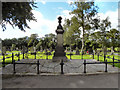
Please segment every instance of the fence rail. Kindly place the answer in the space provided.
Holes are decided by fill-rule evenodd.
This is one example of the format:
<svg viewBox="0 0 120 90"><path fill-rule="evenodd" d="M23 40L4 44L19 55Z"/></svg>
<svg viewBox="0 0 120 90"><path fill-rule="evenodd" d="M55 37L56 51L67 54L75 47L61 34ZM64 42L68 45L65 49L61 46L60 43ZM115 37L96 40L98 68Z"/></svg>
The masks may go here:
<svg viewBox="0 0 120 90"><path fill-rule="evenodd" d="M108 63L113 63L113 65L114 65L114 63L120 63L120 62L114 62L114 63L113 62L107 62L107 60L103 62L86 62L86 60L85 59L83 64L84 64L84 73L86 73L86 66L87 66L87 64L105 64L105 72L109 71L107 70L107 65ZM114 67L114 66L113 66Z"/></svg>
<svg viewBox="0 0 120 90"><path fill-rule="evenodd" d="M31 63L17 62L14 60L14 56L17 56L18 57L18 61L20 61L20 55L23 55L23 60L25 56L25 53L19 54L21 53L19 53L15 55L14 54L14 53L11 54L13 55L5 58L5 56L3 53L3 58L2 67L5 67L6 64L13 64L13 73L15 74L16 73L15 66L18 64L35 64L37 67L37 74L39 74L39 68L40 62L39 61L40 59L36 61L38 62L34 63ZM97 61L99 61L99 56L105 57L104 58L104 62L86 62L86 61L85 59L83 63L82 63L84 66L84 73L88 72L87 71L87 67L86 69L87 64L105 64L105 72L107 72L107 64L110 64L108 63L112 64L113 68L115 65L115 63L120 63L119 60L120 62L120 60L114 58L114 55L113 58L106 57L106 55L102 56L102 55L97 54ZM61 65L61 74L64 74L64 65L68 66L65 64L64 63L62 59L59 65ZM5 62L5 59L10 58L12 57L12 62ZM111 62L109 62L105 59L108 58L114 60ZM36 52L31 54L35 55L34 59L36 59L37 52L36 54ZM70 55L70 60L71 58L71 56L74 54L69 53L71 54L67 54ZM85 54L81 54L81 59L83 59L83 55ZM47 60L48 58L48 54L44 53L42 53L47 55ZM93 60L95 57L94 56L96 55L92 54L93 56ZM117 60L118 60L118 62L114 61ZM32 53L28 53L26 54L30 54Z"/></svg>

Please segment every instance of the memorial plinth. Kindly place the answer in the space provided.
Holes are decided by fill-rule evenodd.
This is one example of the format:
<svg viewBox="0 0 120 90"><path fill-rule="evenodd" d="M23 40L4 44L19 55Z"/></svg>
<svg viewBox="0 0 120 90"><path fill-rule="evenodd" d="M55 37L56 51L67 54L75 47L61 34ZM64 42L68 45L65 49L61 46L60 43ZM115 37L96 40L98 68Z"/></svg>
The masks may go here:
<svg viewBox="0 0 120 90"><path fill-rule="evenodd" d="M57 34L57 44L53 58L53 60L51 61L56 62L61 60L66 61L67 61L66 53L64 52L63 41L63 35L64 31L62 27L61 22L62 18L60 17L58 18L59 22L58 20L59 26L58 24L56 32Z"/></svg>

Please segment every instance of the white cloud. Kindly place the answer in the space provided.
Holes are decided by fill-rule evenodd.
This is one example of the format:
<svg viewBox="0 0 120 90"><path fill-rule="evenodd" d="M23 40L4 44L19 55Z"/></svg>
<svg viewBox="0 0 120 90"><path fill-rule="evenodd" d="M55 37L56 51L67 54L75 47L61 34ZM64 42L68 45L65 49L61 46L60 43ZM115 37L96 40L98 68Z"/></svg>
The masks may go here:
<svg viewBox="0 0 120 90"><path fill-rule="evenodd" d="M36 16L37 22L34 21L28 22L28 25L32 28L30 29L26 29L26 32L23 32L16 27L13 29L8 23L6 31L3 32L1 27L0 29L0 38L4 39L7 38L15 38L13 37L17 38L26 36L30 36L32 34L36 33L40 36L38 37L42 37L46 34L53 33L55 34L55 31L57 27L58 24L57 21L58 23L57 19L53 20L49 20L44 18L42 14L38 11L33 10L32 13L33 11L35 18Z"/></svg>
<svg viewBox="0 0 120 90"><path fill-rule="evenodd" d="M62 22L63 20L62 25L64 24L64 20L67 19L71 19L73 16L73 14L70 14L71 10L64 10L62 11L60 17L61 15L63 19Z"/></svg>
<svg viewBox="0 0 120 90"><path fill-rule="evenodd" d="M117 28L118 24L118 9L115 11L108 11L104 14L105 13L98 13L98 14L100 17L100 19L106 19L104 18L109 17L109 21L111 21L111 25L112 27L110 28Z"/></svg>
<svg viewBox="0 0 120 90"><path fill-rule="evenodd" d="M24 32L20 30L16 27L13 29L11 25L7 24L7 29L3 32L1 27L0 29L0 38L4 39L7 38L17 38L26 36L30 36L32 34L36 33L40 36L38 37L42 37L46 34L52 33L56 34L55 31L58 25L58 19L56 19L60 16L62 16L63 20L62 18L62 25L64 24L64 20L65 18L69 18L69 19L73 16L69 15L69 12L71 11L67 10L63 10L59 16L58 14L55 20L49 20L45 18L44 17L41 12L33 10L34 11L32 11L34 15L37 20L37 22L34 21L28 22L28 26L29 25L31 29L26 29L28 28L24 29L27 31L25 32Z"/></svg>
<svg viewBox="0 0 120 90"><path fill-rule="evenodd" d="M46 4L46 1L44 0L40 1L44 4Z"/></svg>
<svg viewBox="0 0 120 90"><path fill-rule="evenodd" d="M106 18L107 17L109 17L109 21L111 22L111 28L119 28L117 27L118 25L118 17L119 13L118 15L118 9L114 10L116 11L108 11L105 13L98 13L98 17L99 15L101 20L102 20ZM70 19L73 15L68 14L72 11L68 10L63 10L62 13L62 17Z"/></svg>
<svg viewBox="0 0 120 90"><path fill-rule="evenodd" d="M74 2L74 0L67 0L67 3L70 4Z"/></svg>
<svg viewBox="0 0 120 90"><path fill-rule="evenodd" d="M64 23L64 19L67 18L69 19L73 16L69 14L70 10L63 10L60 15L57 15L56 19L54 20L49 20L45 18L44 17L41 13L41 12L33 10L34 16L36 17L37 21L38 22L30 21L32 22L28 22L28 25L32 28L30 29L26 29L26 32L23 32L16 27L15 29L11 28L13 27L8 24L7 26L7 30L3 32L1 28L0 29L0 38L4 39L7 38L15 38L13 37L17 38L26 36L30 36L32 34L36 33L40 36L38 37L42 37L46 34L52 33L56 34L55 31L58 25L58 22L57 17L60 16L62 16L63 20L62 18L62 26ZM100 19L105 19L108 15L110 19L108 20L110 20L112 24L112 28L116 28L118 25L118 10L114 11L109 11L104 14L105 13L101 13L97 14L102 18Z"/></svg>
<svg viewBox="0 0 120 90"><path fill-rule="evenodd" d="M47 1L45 0L33 0L36 2L41 2L42 4L46 4Z"/></svg>
<svg viewBox="0 0 120 90"><path fill-rule="evenodd" d="M69 10L64 10L60 13L62 14L64 18L67 18L69 19L73 16L71 15L70 14L71 11Z"/></svg>

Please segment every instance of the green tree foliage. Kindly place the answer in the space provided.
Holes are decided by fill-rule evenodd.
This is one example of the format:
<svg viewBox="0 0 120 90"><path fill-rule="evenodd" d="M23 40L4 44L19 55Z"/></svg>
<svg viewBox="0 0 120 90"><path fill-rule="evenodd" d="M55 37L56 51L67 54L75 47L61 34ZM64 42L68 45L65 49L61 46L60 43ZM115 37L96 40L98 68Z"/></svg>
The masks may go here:
<svg viewBox="0 0 120 90"><path fill-rule="evenodd" d="M64 27L63 25L65 32L63 36L64 38L64 45L69 45L71 50L72 45L73 47L76 42L77 39L77 42L80 35L80 32L78 28L79 28L79 23L78 25L77 20L74 16L72 19L73 20L66 19L65 22ZM76 22L76 23L74 26L73 23L74 23Z"/></svg>
<svg viewBox="0 0 120 90"><path fill-rule="evenodd" d="M99 24L99 28L101 36L100 39L101 37L101 41L104 54L106 54L107 46L108 41L107 37L107 33L106 35L108 29L111 27L111 21L110 23L108 16L106 19L102 20L101 21Z"/></svg>
<svg viewBox="0 0 120 90"><path fill-rule="evenodd" d="M28 41L28 47L32 47L30 46L36 47L36 46L38 42L38 34L31 34L31 35Z"/></svg>
<svg viewBox="0 0 120 90"><path fill-rule="evenodd" d="M92 32L89 36L90 47L92 47L92 50L95 50L95 53L98 47L102 47L102 39L101 38L103 34L99 31L93 33Z"/></svg>
<svg viewBox="0 0 120 90"><path fill-rule="evenodd" d="M3 29L3 32L6 28L6 24L9 23L11 25L13 26L11 27L15 27L17 26L20 30L25 31L25 28L30 28L28 24L27 25L28 20L30 22L31 20L36 21L36 20L32 12L32 8L33 10L32 6L33 7L36 8L35 4L32 0L32 2L2 2L2 21L1 25Z"/></svg>
<svg viewBox="0 0 120 90"><path fill-rule="evenodd" d="M119 47L120 34L119 36L120 32L120 31L117 31L119 30L112 28L114 29L109 29L111 30L107 32L107 36L110 42L111 50L112 55L113 54L115 50L115 47Z"/></svg>
<svg viewBox="0 0 120 90"><path fill-rule="evenodd" d="M27 47L28 38L30 37L26 36L25 37L19 38L17 40L16 47L19 47L17 48L22 50L23 47Z"/></svg>
<svg viewBox="0 0 120 90"><path fill-rule="evenodd" d="M73 16L71 19L70 23L68 29L71 30L69 29L70 27L72 31L73 30L76 34L77 31L78 35L81 34L82 38L82 45L81 52L83 51L85 44L85 35L86 33L90 33L90 30L93 30L98 29L98 25L99 21L98 17L95 17L96 14L97 16L98 11L97 13L98 7L94 5L94 2L74 2L72 5L76 6L75 7L71 13Z"/></svg>
<svg viewBox="0 0 120 90"><path fill-rule="evenodd" d="M7 50L11 50L12 44L16 44L15 45L19 50L22 49L23 46L27 47L28 37L27 36L25 37L20 38L16 39L18 38L6 39L2 40L2 46L6 47Z"/></svg>
<svg viewBox="0 0 120 90"><path fill-rule="evenodd" d="M50 34L46 34L45 37L41 38L40 38L39 42L36 46L37 49L43 49L41 50L45 49L45 50L50 48L51 49L55 49L56 44L55 40L56 42L56 35L51 33Z"/></svg>

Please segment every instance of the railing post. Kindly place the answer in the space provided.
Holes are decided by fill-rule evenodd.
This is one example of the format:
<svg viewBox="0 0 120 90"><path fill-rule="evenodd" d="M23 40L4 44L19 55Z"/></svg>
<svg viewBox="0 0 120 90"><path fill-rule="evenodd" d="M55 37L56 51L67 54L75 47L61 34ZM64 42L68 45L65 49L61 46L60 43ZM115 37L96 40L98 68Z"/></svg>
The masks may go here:
<svg viewBox="0 0 120 90"><path fill-rule="evenodd" d="M46 58L48 61L48 53L45 54L47 55Z"/></svg>
<svg viewBox="0 0 120 90"><path fill-rule="evenodd" d="M114 66L114 55L113 57L113 68Z"/></svg>
<svg viewBox="0 0 120 90"><path fill-rule="evenodd" d="M98 62L99 60L99 52L98 54Z"/></svg>
<svg viewBox="0 0 120 90"><path fill-rule="evenodd" d="M12 65L14 61L14 53L12 53Z"/></svg>
<svg viewBox="0 0 120 90"><path fill-rule="evenodd" d="M70 54L70 60L71 58L71 52Z"/></svg>
<svg viewBox="0 0 120 90"><path fill-rule="evenodd" d="M94 52L93 54L93 60L94 58Z"/></svg>
<svg viewBox="0 0 120 90"><path fill-rule="evenodd" d="M104 53L104 61L106 61L105 58L106 60L106 55Z"/></svg>
<svg viewBox="0 0 120 90"><path fill-rule="evenodd" d="M15 60L13 60L13 74L15 74L16 73L15 68Z"/></svg>
<svg viewBox="0 0 120 90"><path fill-rule="evenodd" d="M63 66L64 64L62 59L60 64L61 66L61 74L64 74L63 70Z"/></svg>
<svg viewBox="0 0 120 90"><path fill-rule="evenodd" d="M3 54L3 60L2 65L3 63L2 67L5 67L5 54Z"/></svg>
<svg viewBox="0 0 120 90"><path fill-rule="evenodd" d="M105 72L107 72L107 59L105 62Z"/></svg>
<svg viewBox="0 0 120 90"><path fill-rule="evenodd" d="M24 58L24 51L23 53L23 60Z"/></svg>
<svg viewBox="0 0 120 90"><path fill-rule="evenodd" d="M18 53L18 61L20 61L20 53Z"/></svg>
<svg viewBox="0 0 120 90"><path fill-rule="evenodd" d="M86 60L84 60L84 73L86 73Z"/></svg>
<svg viewBox="0 0 120 90"><path fill-rule="evenodd" d="M39 60L37 60L37 74L39 74Z"/></svg>
<svg viewBox="0 0 120 90"><path fill-rule="evenodd" d="M36 51L35 53L35 60L36 58Z"/></svg>
<svg viewBox="0 0 120 90"><path fill-rule="evenodd" d="M82 60L83 58L83 52L82 54Z"/></svg>

